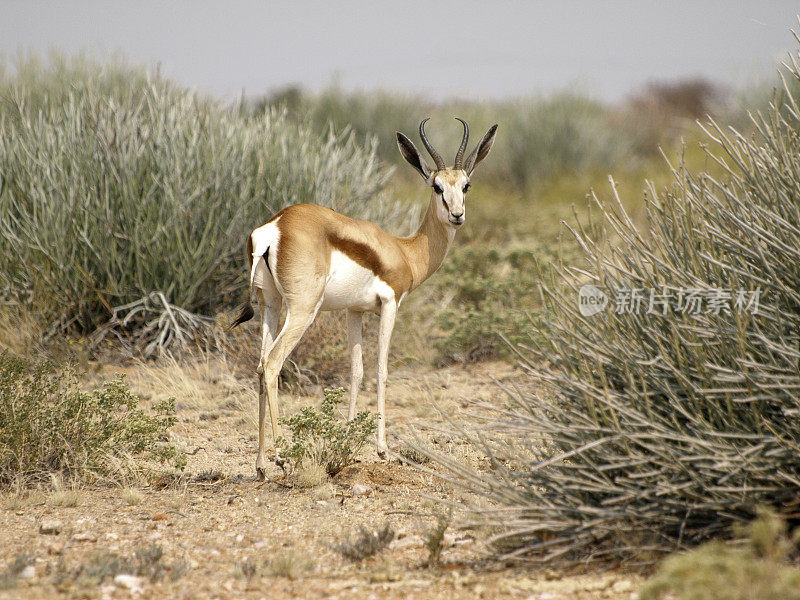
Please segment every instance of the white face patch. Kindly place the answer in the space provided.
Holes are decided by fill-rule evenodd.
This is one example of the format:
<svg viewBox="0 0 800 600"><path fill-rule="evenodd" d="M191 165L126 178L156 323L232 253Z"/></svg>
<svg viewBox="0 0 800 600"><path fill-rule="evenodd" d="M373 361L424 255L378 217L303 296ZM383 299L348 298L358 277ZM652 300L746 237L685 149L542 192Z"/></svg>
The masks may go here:
<svg viewBox="0 0 800 600"><path fill-rule="evenodd" d="M458 227L462 225L465 219L465 194L464 189L469 182L469 178L463 172L456 177L446 177L436 176L433 182L443 190L439 204L438 213L441 220L454 227Z"/></svg>

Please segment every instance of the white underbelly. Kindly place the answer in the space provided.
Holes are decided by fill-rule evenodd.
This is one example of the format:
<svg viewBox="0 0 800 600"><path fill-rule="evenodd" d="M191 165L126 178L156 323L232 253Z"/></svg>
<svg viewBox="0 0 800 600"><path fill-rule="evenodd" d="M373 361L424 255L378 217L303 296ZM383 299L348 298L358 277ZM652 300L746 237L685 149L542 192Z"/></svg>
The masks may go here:
<svg viewBox="0 0 800 600"><path fill-rule="evenodd" d="M332 252L330 269L326 282L322 303L320 310L328 311L349 308L367 311L377 310L382 302L394 298L394 293L390 286L380 279L370 270L361 266L341 252L335 250Z"/></svg>

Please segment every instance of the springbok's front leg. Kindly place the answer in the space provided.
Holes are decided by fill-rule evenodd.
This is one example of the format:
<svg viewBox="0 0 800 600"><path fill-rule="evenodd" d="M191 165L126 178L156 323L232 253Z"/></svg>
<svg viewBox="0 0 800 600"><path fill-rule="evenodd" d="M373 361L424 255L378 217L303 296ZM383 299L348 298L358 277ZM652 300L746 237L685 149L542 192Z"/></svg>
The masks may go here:
<svg viewBox="0 0 800 600"><path fill-rule="evenodd" d="M350 399L348 414L348 421L355 418L357 397L363 378L362 332L362 321L363 313L348 309L347 314L347 330L351 364Z"/></svg>
<svg viewBox="0 0 800 600"><path fill-rule="evenodd" d="M382 458L386 458L387 448L385 440L385 389L388 373L388 353L391 336L395 322L397 309L397 305L394 299L383 300L381 307L378 348L377 387L378 415L377 420L377 453Z"/></svg>

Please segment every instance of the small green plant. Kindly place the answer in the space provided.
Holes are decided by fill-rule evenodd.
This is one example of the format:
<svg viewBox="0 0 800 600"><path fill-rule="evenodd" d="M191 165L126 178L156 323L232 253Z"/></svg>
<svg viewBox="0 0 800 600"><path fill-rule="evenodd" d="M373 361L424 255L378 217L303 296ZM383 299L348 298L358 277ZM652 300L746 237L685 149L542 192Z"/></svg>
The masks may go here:
<svg viewBox="0 0 800 600"><path fill-rule="evenodd" d="M278 439L278 446L283 457L291 459L296 466L310 460L322 466L329 475L334 475L353 462L358 453L375 428L375 418L366 411L359 412L352 421L344 421L337 417L335 409L337 404L343 400L344 388L324 389L324 398L319 410L312 407L305 407L298 414L281 420L292 434L291 443L283 438Z"/></svg>
<svg viewBox="0 0 800 600"><path fill-rule="evenodd" d="M72 368L58 368L51 363L36 363L4 353L0 357L0 482L8 483L19 477L43 476L47 474L65 475L72 479L98 475L109 475L118 470L131 468L130 456L171 462L181 467L185 458L174 446L164 441L175 420L174 400L170 399L154 406L154 414L149 414L138 407L138 398L130 393L122 376L88 392L80 390L78 384L80 374Z"/></svg>
<svg viewBox="0 0 800 600"><path fill-rule="evenodd" d="M747 545L742 548L719 542L708 543L688 552L674 555L664 560L655 576L646 583L641 591L641 600L658 600L669 597L679 598L683 600L747 600L751 599L788 600L800 600L800 569L788 563L789 551L793 546L786 533L786 523L773 512L761 509L759 517L743 530L749 537Z"/></svg>
<svg viewBox="0 0 800 600"><path fill-rule="evenodd" d="M358 562L364 559L375 555L387 547L395 539L395 532L390 523L386 522L380 529L371 529L362 524L354 535L347 534L343 535L341 539L331 546L332 548L346 558L354 562Z"/></svg>

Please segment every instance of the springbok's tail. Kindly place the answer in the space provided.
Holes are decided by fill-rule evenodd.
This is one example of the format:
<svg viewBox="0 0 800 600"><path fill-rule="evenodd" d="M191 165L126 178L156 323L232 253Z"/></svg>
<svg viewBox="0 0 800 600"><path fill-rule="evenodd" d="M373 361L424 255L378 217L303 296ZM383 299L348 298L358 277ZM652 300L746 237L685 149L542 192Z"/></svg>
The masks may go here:
<svg viewBox="0 0 800 600"><path fill-rule="evenodd" d="M255 273L255 266L253 258L253 247L252 236L248 236L246 247L246 251L250 267L250 272L247 298L238 315L231 325L231 328L234 328L240 324L253 318L254 314L254 310L252 304L253 285Z"/></svg>

